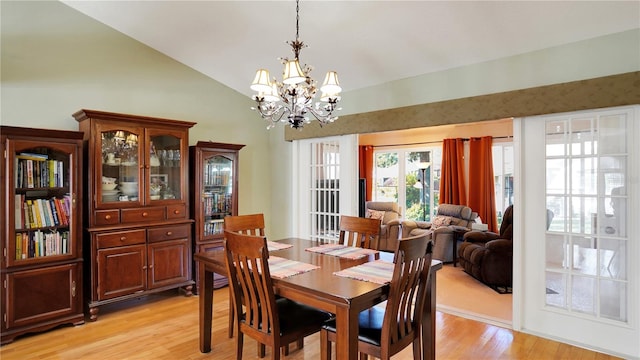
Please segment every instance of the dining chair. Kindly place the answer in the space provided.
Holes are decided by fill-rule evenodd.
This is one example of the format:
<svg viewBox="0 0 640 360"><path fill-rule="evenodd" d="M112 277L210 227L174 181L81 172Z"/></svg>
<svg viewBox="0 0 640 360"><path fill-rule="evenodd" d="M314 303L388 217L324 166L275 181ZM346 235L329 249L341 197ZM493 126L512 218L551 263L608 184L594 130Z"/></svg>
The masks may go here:
<svg viewBox="0 0 640 360"><path fill-rule="evenodd" d="M373 249L378 250L381 227L381 220L377 219L356 217L344 215L341 215L339 229L339 244L344 245Z"/></svg>
<svg viewBox="0 0 640 360"><path fill-rule="evenodd" d="M319 331L322 326L332 315L285 298L276 298L268 263L268 251L266 238L259 236L246 235L225 230L225 245L226 263L232 295L233 305L237 314L241 314L235 323L238 334L237 338L236 359L242 360L243 340L245 334L253 338L261 344L271 347L272 351L271 358L275 360L280 359L280 349L285 352L287 344L296 341Z"/></svg>
<svg viewBox="0 0 640 360"><path fill-rule="evenodd" d="M358 319L359 324L358 351L361 355L367 355L382 359L388 359L409 345L413 343L413 359L420 359L422 355L421 331L423 314L426 301L427 286L432 256L432 243L428 235L423 234L399 240L398 248L395 252L393 273L389 287L389 294L386 303L375 306L360 313ZM331 359L331 342L335 342L337 337L335 320L331 320L324 325L320 334L321 359L327 360Z"/></svg>
<svg viewBox="0 0 640 360"><path fill-rule="evenodd" d="M265 237L265 227L264 216L261 212L257 214L240 215L230 216L225 216L224 221L224 230L245 234ZM230 307L229 314L229 322L228 337L233 338L235 313L233 307Z"/></svg>
<svg viewBox="0 0 640 360"><path fill-rule="evenodd" d="M226 216L224 219L224 230L245 234L249 235L260 236L265 236L265 228L264 215L261 213L257 214L242 215L230 216Z"/></svg>

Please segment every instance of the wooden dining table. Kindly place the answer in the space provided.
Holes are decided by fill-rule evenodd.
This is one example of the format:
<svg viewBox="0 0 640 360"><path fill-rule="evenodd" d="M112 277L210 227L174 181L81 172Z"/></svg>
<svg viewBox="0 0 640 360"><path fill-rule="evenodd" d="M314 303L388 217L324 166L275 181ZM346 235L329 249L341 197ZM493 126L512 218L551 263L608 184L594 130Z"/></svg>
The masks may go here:
<svg viewBox="0 0 640 360"><path fill-rule="evenodd" d="M317 269L284 278L272 278L276 294L307 305L335 314L337 336L336 347L337 359L345 359L354 360L358 358L358 314L362 311L386 300L390 286L333 275L338 271L379 259L393 261L393 253L381 252L358 259L350 259L307 251L305 249L318 246L324 242L295 238L288 238L277 241L281 243L294 245L286 249L270 251L270 255L319 266ZM193 256L198 263L200 287L199 302L200 351L206 353L211 351L211 330L213 310L213 272L227 276L224 251L199 252ZM435 359L435 332L436 272L443 267L441 261L436 260L432 262L423 321L422 337L423 341L423 359Z"/></svg>

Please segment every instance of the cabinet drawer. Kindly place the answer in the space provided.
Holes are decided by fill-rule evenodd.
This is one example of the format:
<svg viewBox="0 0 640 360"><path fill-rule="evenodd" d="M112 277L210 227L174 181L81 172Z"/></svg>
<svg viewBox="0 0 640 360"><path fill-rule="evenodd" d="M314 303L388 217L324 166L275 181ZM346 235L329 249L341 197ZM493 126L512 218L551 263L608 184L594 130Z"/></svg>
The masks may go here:
<svg viewBox="0 0 640 360"><path fill-rule="evenodd" d="M148 236L149 242L157 242L169 240L174 239L189 239L191 230L189 223L182 225L170 226L148 229Z"/></svg>
<svg viewBox="0 0 640 360"><path fill-rule="evenodd" d="M187 217L186 209L186 205L184 204L177 204L175 205L171 205L167 206L167 219L183 219Z"/></svg>
<svg viewBox="0 0 640 360"><path fill-rule="evenodd" d="M145 229L138 229L140 230L123 231L119 232L96 234L97 243L97 247L100 249L121 246L136 244L140 244L145 242Z"/></svg>
<svg viewBox="0 0 640 360"><path fill-rule="evenodd" d="M120 220L119 217L119 210L115 209L111 210L99 210L95 211L94 216L96 225L111 225L118 224Z"/></svg>
<svg viewBox="0 0 640 360"><path fill-rule="evenodd" d="M161 221L165 219L165 207L145 207L147 208L123 209L121 211L122 223L133 223L153 221Z"/></svg>

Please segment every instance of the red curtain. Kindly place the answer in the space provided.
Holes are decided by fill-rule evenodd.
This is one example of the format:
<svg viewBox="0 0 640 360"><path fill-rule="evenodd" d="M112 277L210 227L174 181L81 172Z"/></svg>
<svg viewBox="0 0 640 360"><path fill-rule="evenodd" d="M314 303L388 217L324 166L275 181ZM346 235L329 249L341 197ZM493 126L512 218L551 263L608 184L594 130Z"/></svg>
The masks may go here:
<svg viewBox="0 0 640 360"><path fill-rule="evenodd" d="M456 139L444 139L443 143L442 166L442 172L440 186L440 194L439 203L443 204L466 205L466 196L464 178L464 140L460 138Z"/></svg>
<svg viewBox="0 0 640 360"><path fill-rule="evenodd" d="M496 212L492 152L492 137L486 136L487 137L475 138L470 139L470 148L469 171L470 176L469 195L468 205L479 215L483 222L487 224L489 231L498 232Z"/></svg>
<svg viewBox="0 0 640 360"><path fill-rule="evenodd" d="M373 153L374 149L373 146L359 146L359 177L366 179L366 201L372 201L373 179Z"/></svg>

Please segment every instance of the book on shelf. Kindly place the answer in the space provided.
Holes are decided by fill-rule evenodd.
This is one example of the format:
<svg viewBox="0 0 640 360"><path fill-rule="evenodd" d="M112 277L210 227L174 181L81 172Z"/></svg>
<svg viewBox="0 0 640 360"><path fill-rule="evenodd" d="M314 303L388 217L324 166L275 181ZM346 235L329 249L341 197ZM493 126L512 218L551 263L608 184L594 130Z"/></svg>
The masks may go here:
<svg viewBox="0 0 640 360"><path fill-rule="evenodd" d="M34 188L35 186L34 179L33 160L29 159L27 159L25 163L26 163L26 177L27 183L26 181L27 188Z"/></svg>
<svg viewBox="0 0 640 360"><path fill-rule="evenodd" d="M54 203L57 214L58 214L59 224L60 225L64 226L68 225L68 221L66 217L64 212L62 203L63 199L54 198Z"/></svg>
<svg viewBox="0 0 640 360"><path fill-rule="evenodd" d="M24 213L23 209L24 205L24 194L15 194L14 205L15 229L21 229L25 228Z"/></svg>
<svg viewBox="0 0 640 360"><path fill-rule="evenodd" d="M43 207L42 200L43 199L36 199L35 198L34 203L38 211L39 220L38 221L39 227L44 227L48 226L48 218L46 218L45 211Z"/></svg>
<svg viewBox="0 0 640 360"><path fill-rule="evenodd" d="M52 198L47 202L49 202L49 206L51 210L52 216L53 221L55 226L59 226L61 223L60 224L60 219L58 213L55 202L56 202L56 198Z"/></svg>
<svg viewBox="0 0 640 360"><path fill-rule="evenodd" d="M44 161L48 159L48 155L47 154L33 153L26 152L22 152L17 155L16 156L17 159L29 160L40 161Z"/></svg>

